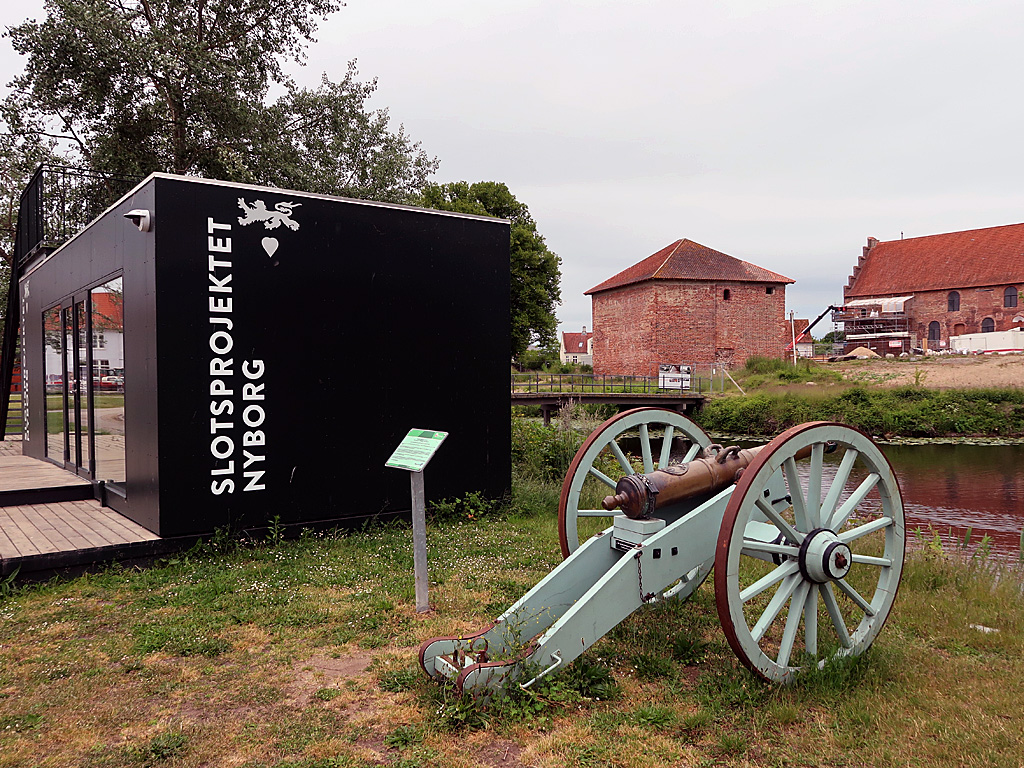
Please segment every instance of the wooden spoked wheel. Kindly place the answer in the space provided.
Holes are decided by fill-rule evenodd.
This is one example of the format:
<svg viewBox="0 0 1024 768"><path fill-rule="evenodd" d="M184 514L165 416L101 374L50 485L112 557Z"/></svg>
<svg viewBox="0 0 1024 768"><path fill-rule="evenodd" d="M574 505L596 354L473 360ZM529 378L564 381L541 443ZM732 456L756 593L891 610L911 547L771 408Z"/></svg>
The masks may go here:
<svg viewBox="0 0 1024 768"><path fill-rule="evenodd" d="M653 408L639 408L624 412L606 421L589 436L573 458L563 484L559 506L559 536L563 557L567 557L579 547L581 542L609 525L613 514L601 509L600 500L613 492L619 477L637 473L620 443L627 433L638 435L643 472L650 472L669 464L692 460L701 450L711 444L710 438L695 424L684 416L673 411Z"/></svg>
<svg viewBox="0 0 1024 768"><path fill-rule="evenodd" d="M765 446L741 476L726 508L715 555L715 586L717 607L725 636L742 663L764 679L787 683L807 664L823 665L831 658L861 654L871 645L892 609L902 571L905 547L905 520L898 483L888 461L867 435L849 426L814 421L786 431ZM769 478L780 470L785 479L786 495L779 499L769 487Z"/></svg>

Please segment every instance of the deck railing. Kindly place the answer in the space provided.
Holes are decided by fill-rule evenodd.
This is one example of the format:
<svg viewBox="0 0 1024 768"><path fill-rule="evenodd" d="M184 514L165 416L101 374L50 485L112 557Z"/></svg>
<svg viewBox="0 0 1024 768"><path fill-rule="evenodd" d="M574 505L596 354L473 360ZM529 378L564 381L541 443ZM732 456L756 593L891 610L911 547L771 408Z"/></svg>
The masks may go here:
<svg viewBox="0 0 1024 768"><path fill-rule="evenodd" d="M34 173L21 196L19 211L16 252L19 267L41 246L56 248L72 237L138 183L140 177L119 177L88 170L42 164Z"/></svg>

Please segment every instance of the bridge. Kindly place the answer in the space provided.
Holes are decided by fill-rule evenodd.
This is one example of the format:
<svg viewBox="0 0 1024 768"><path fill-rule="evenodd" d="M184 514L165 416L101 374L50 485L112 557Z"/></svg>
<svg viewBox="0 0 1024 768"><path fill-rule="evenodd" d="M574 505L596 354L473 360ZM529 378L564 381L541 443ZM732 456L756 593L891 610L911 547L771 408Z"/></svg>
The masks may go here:
<svg viewBox="0 0 1024 768"><path fill-rule="evenodd" d="M546 426L550 423L551 414L572 403L613 404L621 410L645 406L654 406L687 414L699 411L707 397L701 393L713 391L714 379L697 377L691 379L691 389L684 390L660 388L658 377L531 373L527 374L512 374L511 385L512 405L539 406Z"/></svg>

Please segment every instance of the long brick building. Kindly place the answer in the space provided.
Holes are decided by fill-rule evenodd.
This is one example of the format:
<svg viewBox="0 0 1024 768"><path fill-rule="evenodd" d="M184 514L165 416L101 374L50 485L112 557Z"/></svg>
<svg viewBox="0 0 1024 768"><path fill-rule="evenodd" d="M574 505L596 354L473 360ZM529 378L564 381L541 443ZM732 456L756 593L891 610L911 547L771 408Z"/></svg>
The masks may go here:
<svg viewBox="0 0 1024 768"><path fill-rule="evenodd" d="M659 364L712 364L741 365L751 355L781 357L786 342L781 331L785 314L785 286L794 280L683 238L585 292L591 296L594 331L594 371L603 374L657 375Z"/></svg>
<svg viewBox="0 0 1024 768"><path fill-rule="evenodd" d="M870 237L844 290L844 309L833 317L844 322L848 347L866 346L881 354L888 352L897 354L914 348L947 349L950 337L1024 327L1020 293L1024 288L1024 224L1010 225L883 242Z"/></svg>

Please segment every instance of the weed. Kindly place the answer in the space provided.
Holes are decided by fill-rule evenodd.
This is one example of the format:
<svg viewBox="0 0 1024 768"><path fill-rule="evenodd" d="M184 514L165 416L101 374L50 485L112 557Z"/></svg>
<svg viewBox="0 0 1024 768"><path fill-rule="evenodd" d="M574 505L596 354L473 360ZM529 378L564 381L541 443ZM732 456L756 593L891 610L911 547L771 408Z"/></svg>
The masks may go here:
<svg viewBox="0 0 1024 768"><path fill-rule="evenodd" d="M744 734L732 732L724 732L719 735L717 746L720 752L729 755L737 755L745 753L748 748L748 739Z"/></svg>
<svg viewBox="0 0 1024 768"><path fill-rule="evenodd" d="M681 634L672 642L672 657L678 662L688 666L698 663L706 657L709 647L709 643L698 638L695 638L687 634Z"/></svg>
<svg viewBox="0 0 1024 768"><path fill-rule="evenodd" d="M20 566L18 566L8 575L0 579L0 600L11 596L15 590L14 582L20 570Z"/></svg>
<svg viewBox="0 0 1024 768"><path fill-rule="evenodd" d="M684 715L680 722L681 728L685 731L698 731L709 727L714 722L714 718L710 711L699 709L697 711Z"/></svg>
<svg viewBox="0 0 1024 768"><path fill-rule="evenodd" d="M378 679L378 687L382 690L395 693L405 691L412 690L417 687L423 678L423 674L421 670L411 667L406 669L383 672Z"/></svg>
<svg viewBox="0 0 1024 768"><path fill-rule="evenodd" d="M342 694L341 690L337 688L320 688L314 694L314 698L326 702L330 701Z"/></svg>
<svg viewBox="0 0 1024 768"><path fill-rule="evenodd" d="M667 707L650 705L638 708L632 715L631 720L636 724L642 727L665 728L674 724L677 718L676 713L671 708Z"/></svg>
<svg viewBox="0 0 1024 768"><path fill-rule="evenodd" d="M435 712L435 724L440 730L450 732L472 731L486 727L490 719L482 707L469 695L456 696L453 691L440 686L438 690L445 691L442 702Z"/></svg>
<svg viewBox="0 0 1024 768"><path fill-rule="evenodd" d="M463 521L471 522L493 514L500 508L500 501L486 498L480 491L470 491L461 497L431 502L428 511L428 519L435 523Z"/></svg>
<svg viewBox="0 0 1024 768"><path fill-rule="evenodd" d="M424 739L424 735L420 727L412 725L402 725L397 728L385 736L384 741L386 746L400 750L404 750L422 743Z"/></svg>
<svg viewBox="0 0 1024 768"><path fill-rule="evenodd" d="M621 688L613 678L611 672L607 666L593 661L585 654L572 663L561 675L567 684L585 698L600 701L616 700L621 694Z"/></svg>
<svg viewBox="0 0 1024 768"><path fill-rule="evenodd" d="M631 658L638 677L643 680L656 680L671 677L675 669L672 660L659 655L640 653Z"/></svg>

